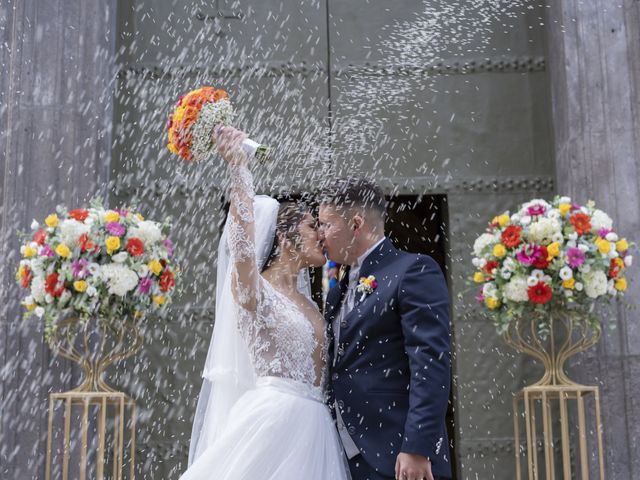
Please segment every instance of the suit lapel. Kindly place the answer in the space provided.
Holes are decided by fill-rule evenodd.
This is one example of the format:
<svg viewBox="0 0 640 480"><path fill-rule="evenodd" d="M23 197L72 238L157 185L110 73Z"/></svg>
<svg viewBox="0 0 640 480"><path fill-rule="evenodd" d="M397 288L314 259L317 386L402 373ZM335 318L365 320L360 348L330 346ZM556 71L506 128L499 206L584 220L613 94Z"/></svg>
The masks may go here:
<svg viewBox="0 0 640 480"><path fill-rule="evenodd" d="M396 250L391 241L385 237L384 241L364 260L359 272L359 277L366 277L373 275L395 257ZM353 315L357 314L358 308L372 293L368 295L363 295L356 291L354 301L354 307L345 318L345 320L349 321Z"/></svg>

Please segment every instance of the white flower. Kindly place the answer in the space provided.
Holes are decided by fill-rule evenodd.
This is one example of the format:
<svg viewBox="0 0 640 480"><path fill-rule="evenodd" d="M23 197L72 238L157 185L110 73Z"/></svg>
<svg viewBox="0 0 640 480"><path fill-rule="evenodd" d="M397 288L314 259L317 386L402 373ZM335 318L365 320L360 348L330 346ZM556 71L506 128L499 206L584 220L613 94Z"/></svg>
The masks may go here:
<svg viewBox="0 0 640 480"><path fill-rule="evenodd" d="M538 280L542 280L544 278L545 274L543 270L538 269L534 269L531 273L530 275Z"/></svg>
<svg viewBox="0 0 640 480"><path fill-rule="evenodd" d="M53 296L49 294L45 294L45 298L44 299L47 304L50 304L54 302L54 298Z"/></svg>
<svg viewBox="0 0 640 480"><path fill-rule="evenodd" d="M567 248L575 248L577 246L576 241L572 240L571 240L567 242Z"/></svg>
<svg viewBox="0 0 640 480"><path fill-rule="evenodd" d="M503 287L504 297L508 300L516 302L524 302L528 301L528 284L527 279L521 276L515 276Z"/></svg>
<svg viewBox="0 0 640 480"><path fill-rule="evenodd" d="M518 224L521 218L521 216L517 214L513 214L510 219L511 223L516 224Z"/></svg>
<svg viewBox="0 0 640 480"><path fill-rule="evenodd" d="M45 271L44 266L44 260L41 256L40 258L35 258L31 260L30 267L34 275L44 275Z"/></svg>
<svg viewBox="0 0 640 480"><path fill-rule="evenodd" d="M530 224L532 219L531 216L526 215L521 217L520 222L521 225L526 226Z"/></svg>
<svg viewBox="0 0 640 480"><path fill-rule="evenodd" d="M587 296L594 299L598 297L607 293L607 278L604 272L597 270L586 273L583 277L585 289Z"/></svg>
<svg viewBox="0 0 640 480"><path fill-rule="evenodd" d="M589 251L589 247L586 245L581 243L581 244L578 245L577 248L584 253L588 252Z"/></svg>
<svg viewBox="0 0 640 480"><path fill-rule="evenodd" d="M25 297L24 302L24 304L29 305L31 305L35 303L34 301L34 297L32 295L28 295L30 296Z"/></svg>
<svg viewBox="0 0 640 480"><path fill-rule="evenodd" d="M558 209L552 209L547 212L547 217L550 219L557 220L561 218L561 215Z"/></svg>
<svg viewBox="0 0 640 480"><path fill-rule="evenodd" d="M615 249L616 248L612 248L609 252L608 257L612 259L615 258L616 258L620 255L619 254Z"/></svg>
<svg viewBox="0 0 640 480"><path fill-rule="evenodd" d="M626 267L631 267L633 261L633 257L631 255L627 255L624 259L624 263Z"/></svg>
<svg viewBox="0 0 640 480"><path fill-rule="evenodd" d="M585 263L583 265L579 267L579 270L583 273L588 273L591 271L591 267L589 264Z"/></svg>
<svg viewBox="0 0 640 480"><path fill-rule="evenodd" d="M146 247L149 245L159 242L162 238L162 234L160 229L155 222L149 221L142 221L137 225L130 228L128 234L128 238L136 237L143 241ZM476 256L480 256L478 253ZM493 238L490 234L489 236Z"/></svg>
<svg viewBox="0 0 640 480"><path fill-rule="evenodd" d="M574 241L578 239L578 234L575 232L568 234L569 241L570 240Z"/></svg>
<svg viewBox="0 0 640 480"><path fill-rule="evenodd" d="M86 292L89 297L92 297L96 295L97 293L97 289L93 286L88 286Z"/></svg>
<svg viewBox="0 0 640 480"><path fill-rule="evenodd" d="M79 239L82 234L89 233L90 227L87 225L74 219L65 219L60 223L59 228L61 241L71 248L75 246L79 243Z"/></svg>
<svg viewBox="0 0 640 480"><path fill-rule="evenodd" d="M516 268L516 264L513 258L511 257L506 257L503 263L503 268L513 272Z"/></svg>
<svg viewBox="0 0 640 480"><path fill-rule="evenodd" d="M35 299L37 303L42 303L45 299L45 281L43 276L39 275L35 275L32 281L31 286L31 296Z"/></svg>
<svg viewBox="0 0 640 480"><path fill-rule="evenodd" d="M539 279L535 277L531 276L530 275L527 279L527 285L530 287L537 285L537 284L539 281Z"/></svg>
<svg viewBox="0 0 640 480"><path fill-rule="evenodd" d="M128 253L125 251L112 256L112 261L118 263L122 263L126 261L128 257Z"/></svg>
<svg viewBox="0 0 640 480"><path fill-rule="evenodd" d="M576 282L574 286L575 290L578 291L582 291L584 287L582 282Z"/></svg>
<svg viewBox="0 0 640 480"><path fill-rule="evenodd" d="M142 278L146 277L149 273L149 269L147 265L145 264L141 264L137 266L137 270L136 271L138 274L140 278Z"/></svg>
<svg viewBox="0 0 640 480"><path fill-rule="evenodd" d="M35 315L40 318L42 318L45 312L44 308L42 307L36 307L35 310Z"/></svg>
<svg viewBox="0 0 640 480"><path fill-rule="evenodd" d="M497 291L497 288L495 284L491 282L487 282L483 286L482 292L484 297L494 297Z"/></svg>
<svg viewBox="0 0 640 480"><path fill-rule="evenodd" d="M550 284L552 283L552 279L549 275L545 275L542 277L542 281L548 284Z"/></svg>
<svg viewBox="0 0 640 480"><path fill-rule="evenodd" d="M559 198L558 203L563 204L571 204L571 198L567 196L564 196Z"/></svg>
<svg viewBox="0 0 640 480"><path fill-rule="evenodd" d="M564 236L562 232L557 232L555 233L554 233L551 239L552 241L557 243L562 244L564 243Z"/></svg>
<svg viewBox="0 0 640 480"><path fill-rule="evenodd" d="M608 230L612 229L613 222L611 218L607 214L597 208L593 213L590 221L593 231L597 231L603 229L608 229Z"/></svg>
<svg viewBox="0 0 640 480"><path fill-rule="evenodd" d="M109 293L121 296L125 295L136 287L138 283L138 275L132 270L121 264L111 263L100 267L100 275L109 286Z"/></svg>
<svg viewBox="0 0 640 480"><path fill-rule="evenodd" d="M485 248L495 242L495 238L493 234L485 233L478 237L474 243L473 252L476 257L481 257Z"/></svg>
<svg viewBox="0 0 640 480"><path fill-rule="evenodd" d="M573 278L573 273L572 269L568 266L564 266L560 271L559 274L560 278L564 281L568 280L572 278Z"/></svg>
<svg viewBox="0 0 640 480"><path fill-rule="evenodd" d="M528 231L528 237L530 241L537 243L547 244L551 242L554 235L561 232L561 223L557 220L546 218L541 218L531 224Z"/></svg>
<svg viewBox="0 0 640 480"><path fill-rule="evenodd" d="M510 279L512 275L512 273L510 270L503 268L502 268L500 272L502 278L506 279Z"/></svg>
<svg viewBox="0 0 640 480"><path fill-rule="evenodd" d="M33 230L37 230L39 228L40 224L34 219L29 227Z"/></svg>
<svg viewBox="0 0 640 480"><path fill-rule="evenodd" d="M564 289L564 295L567 297L572 297L573 295L573 291L568 289Z"/></svg>
<svg viewBox="0 0 640 480"><path fill-rule="evenodd" d="M618 235L614 232L610 232L606 235L605 239L611 242L617 242L619 239Z"/></svg>

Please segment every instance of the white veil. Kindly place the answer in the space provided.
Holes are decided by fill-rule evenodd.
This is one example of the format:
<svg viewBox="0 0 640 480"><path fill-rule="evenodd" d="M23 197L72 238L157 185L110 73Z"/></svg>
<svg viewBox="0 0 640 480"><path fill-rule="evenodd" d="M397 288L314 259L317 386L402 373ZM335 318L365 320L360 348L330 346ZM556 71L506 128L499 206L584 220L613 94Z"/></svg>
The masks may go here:
<svg viewBox="0 0 640 480"><path fill-rule="evenodd" d="M203 373L203 382L194 420L189 453L189 466L219 437L229 419L229 413L236 401L247 391L255 387L255 372L247 348L237 328L237 320L230 287L231 267L227 229L225 228L218 245L218 255L214 328ZM257 194L254 198L255 242L257 264L260 271L266 261L274 241L279 203L273 198ZM311 294L308 270L302 269L298 281L298 289L310 298Z"/></svg>

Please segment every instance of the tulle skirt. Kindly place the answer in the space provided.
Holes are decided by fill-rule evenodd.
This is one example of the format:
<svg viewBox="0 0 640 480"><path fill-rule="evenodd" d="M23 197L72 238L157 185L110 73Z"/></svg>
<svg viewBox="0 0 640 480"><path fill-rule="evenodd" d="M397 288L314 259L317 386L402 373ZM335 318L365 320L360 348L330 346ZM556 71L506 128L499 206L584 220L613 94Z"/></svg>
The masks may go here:
<svg viewBox="0 0 640 480"><path fill-rule="evenodd" d="M344 453L328 409L324 403L320 389L289 379L274 377L259 377L255 389L244 394L233 407L225 430L218 440L204 451L179 479L184 480L291 480L303 478L307 480L345 480L349 478Z"/></svg>

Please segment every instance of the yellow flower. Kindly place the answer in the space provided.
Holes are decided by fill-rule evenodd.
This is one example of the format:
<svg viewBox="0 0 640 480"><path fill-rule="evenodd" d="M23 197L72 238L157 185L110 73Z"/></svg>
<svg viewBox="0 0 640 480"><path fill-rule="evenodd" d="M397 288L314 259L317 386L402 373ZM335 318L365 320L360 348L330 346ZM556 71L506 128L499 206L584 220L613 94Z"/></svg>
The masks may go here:
<svg viewBox="0 0 640 480"><path fill-rule="evenodd" d="M627 288L627 282L625 278L619 278L615 280L615 288L619 291L625 291Z"/></svg>
<svg viewBox="0 0 640 480"><path fill-rule="evenodd" d="M483 273L481 272L475 272L473 279L475 283L480 283L484 282L485 279Z"/></svg>
<svg viewBox="0 0 640 480"><path fill-rule="evenodd" d="M17 272L16 279L18 280L22 279L25 275L25 271L26 272L24 265L20 265L18 270Z"/></svg>
<svg viewBox="0 0 640 480"><path fill-rule="evenodd" d="M492 297L488 297L484 300L488 308L492 310L497 309L500 305L500 301L496 298Z"/></svg>
<svg viewBox="0 0 640 480"><path fill-rule="evenodd" d="M496 244L493 249L493 255L499 258L505 257L506 253L506 249L504 245L500 244Z"/></svg>
<svg viewBox="0 0 640 480"><path fill-rule="evenodd" d="M144 314L140 311L139 310L135 310L134 313L134 319L138 319L142 318Z"/></svg>
<svg viewBox="0 0 640 480"><path fill-rule="evenodd" d="M56 227L58 224L58 218L56 214L52 214L48 216L47 216L45 220L45 224L50 227Z"/></svg>
<svg viewBox="0 0 640 480"><path fill-rule="evenodd" d="M28 311L33 311L35 309L36 305L33 303L29 304L24 304L24 305Z"/></svg>
<svg viewBox="0 0 640 480"><path fill-rule="evenodd" d="M56 247L55 252L60 256L64 258L68 258L71 254L71 252L68 246L63 243L61 243Z"/></svg>
<svg viewBox="0 0 640 480"><path fill-rule="evenodd" d="M505 227L509 221L510 219L509 215L505 214L503 214L497 217L498 224L499 222L500 227Z"/></svg>
<svg viewBox="0 0 640 480"><path fill-rule="evenodd" d="M620 253L627 251L629 247L629 245L626 239L622 239L617 242L616 243L616 250Z"/></svg>
<svg viewBox="0 0 640 480"><path fill-rule="evenodd" d="M111 210L110 210L106 212L105 217L105 223L117 222L121 219L119 213Z"/></svg>
<svg viewBox="0 0 640 480"><path fill-rule="evenodd" d="M560 213L563 217L567 215L571 209L571 204L565 203L561 203L558 208Z"/></svg>
<svg viewBox="0 0 640 480"><path fill-rule="evenodd" d="M139 213L137 213L136 216L137 219L141 221L144 221L144 216ZM175 153L177 153L176 151Z"/></svg>
<svg viewBox="0 0 640 480"><path fill-rule="evenodd" d="M575 285L575 278L571 278L567 280L564 280L562 284L564 288L569 289L573 289Z"/></svg>
<svg viewBox="0 0 640 480"><path fill-rule="evenodd" d="M611 243L605 239L599 238L595 241L595 244L598 248L599 252L603 254L607 254L610 252L611 248Z"/></svg>
<svg viewBox="0 0 640 480"><path fill-rule="evenodd" d="M78 292L82 293L86 291L87 289L87 282L83 280L78 280L73 283L74 289Z"/></svg>
<svg viewBox="0 0 640 480"><path fill-rule="evenodd" d="M155 275L160 275L160 274L162 270L162 265L159 261L154 259L149 262L148 265L149 270Z"/></svg>
<svg viewBox="0 0 640 480"><path fill-rule="evenodd" d="M161 306L165 303L165 297L161 295L157 295L159 296L153 296L153 301L156 305Z"/></svg>
<svg viewBox="0 0 640 480"><path fill-rule="evenodd" d="M547 246L547 250L548 252L549 258L554 258L559 256L560 254L560 244L557 242L553 242Z"/></svg>
<svg viewBox="0 0 640 480"><path fill-rule="evenodd" d="M26 245L24 249L24 257L32 257L36 255L37 253L36 249L34 248L30 245Z"/></svg>
<svg viewBox="0 0 640 480"><path fill-rule="evenodd" d="M105 244L107 248L107 252L110 256L114 251L119 250L121 245L120 238L114 236L110 236L105 239Z"/></svg>

